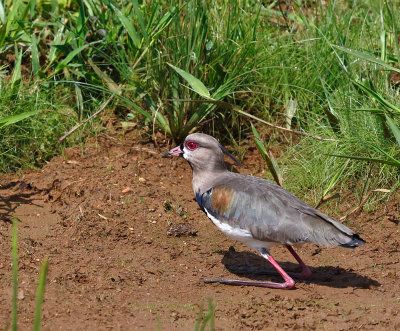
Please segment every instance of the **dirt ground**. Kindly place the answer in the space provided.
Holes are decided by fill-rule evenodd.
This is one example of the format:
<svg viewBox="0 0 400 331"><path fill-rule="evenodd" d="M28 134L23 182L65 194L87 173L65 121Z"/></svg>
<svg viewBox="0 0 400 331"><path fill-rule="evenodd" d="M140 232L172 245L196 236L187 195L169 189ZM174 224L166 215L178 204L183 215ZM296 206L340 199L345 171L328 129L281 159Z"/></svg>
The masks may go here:
<svg viewBox="0 0 400 331"><path fill-rule="evenodd" d="M169 149L167 145L155 146L133 132L123 137L116 134L101 135L86 147L66 150L64 155L55 158L41 170L14 175L1 175L0 183L0 329L9 329L11 321L12 276L11 271L11 220L13 215L19 216L19 326L21 330L32 329L38 272L44 258L50 258L43 311L42 330L193 330L201 309L207 310L209 299L215 302L215 330L274 330L279 329L328 330L400 330L400 260L399 235L400 203L393 199L373 213L363 213L347 220L347 224L367 241L366 246L353 250L342 248L319 248L313 245L305 245L296 249L313 271L310 281L297 282L294 290L279 290L203 283L202 278L244 278L282 281L274 276L258 276L234 273L231 267L249 264L271 268L263 259L246 247L229 239L219 232L199 209L192 193L190 166L182 159L162 159L159 154ZM295 270L297 266L293 257L283 247L275 246L270 252L285 270ZM250 152L239 172L261 174L262 161ZM341 211L343 215L355 205L343 200ZM188 222L188 227L167 228Z"/></svg>

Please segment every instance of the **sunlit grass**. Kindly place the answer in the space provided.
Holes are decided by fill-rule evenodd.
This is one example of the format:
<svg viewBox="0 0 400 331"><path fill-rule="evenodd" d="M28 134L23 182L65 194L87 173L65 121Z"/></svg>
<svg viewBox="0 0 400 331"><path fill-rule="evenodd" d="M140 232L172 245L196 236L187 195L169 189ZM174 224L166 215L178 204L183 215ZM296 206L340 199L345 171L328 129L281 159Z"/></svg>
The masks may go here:
<svg viewBox="0 0 400 331"><path fill-rule="evenodd" d="M14 59L0 69L1 94L0 135L1 172L41 164L62 150L56 140L71 127L87 118L115 91L119 91L115 97L116 113L125 121L134 118L152 133L159 131L179 143L190 131L205 131L217 135L220 141L239 146L242 139L252 135L248 118L241 116L244 112L288 128L335 140L328 142L302 138L297 146L287 148L288 157L295 155L288 164L280 167L285 183L289 172L297 191L316 186L320 192L325 192L338 170L346 166L335 186L349 179L365 180L369 176L372 163L378 179L374 185L389 185L391 180L397 183L396 173L389 175L399 158L397 135L399 124L398 80L394 74L400 55L398 43L398 16L393 5L385 1L327 2L294 2L283 9L276 3L213 1L141 2L135 0L130 2L93 0L80 2L55 2L50 6L42 2L7 1L0 26L9 34L0 34L0 57ZM83 137L81 129L62 142L68 144ZM190 81L191 77L202 84L201 93ZM31 114L23 120L13 123L8 119ZM350 162L334 155L353 157ZM29 33L25 26L31 26L33 33Z"/></svg>
<svg viewBox="0 0 400 331"><path fill-rule="evenodd" d="M60 97L49 92L44 89L39 89L32 91L24 86L12 89L6 85L0 91L0 111L1 117L9 120L2 123L0 118L0 171L4 172L15 171L21 168L30 168L37 167L42 165L53 156L59 154L62 150L63 146L58 143L58 139L65 131L76 123L78 119L76 114L68 102L63 101Z"/></svg>

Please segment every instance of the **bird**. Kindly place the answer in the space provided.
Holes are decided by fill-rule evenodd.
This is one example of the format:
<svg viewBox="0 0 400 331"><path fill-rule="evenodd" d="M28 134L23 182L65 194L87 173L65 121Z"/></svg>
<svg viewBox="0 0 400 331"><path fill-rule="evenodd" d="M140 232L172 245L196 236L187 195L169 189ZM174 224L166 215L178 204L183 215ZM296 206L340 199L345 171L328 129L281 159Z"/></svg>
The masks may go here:
<svg viewBox="0 0 400 331"><path fill-rule="evenodd" d="M283 244L294 257L301 267L301 273L294 275L301 279L308 279L311 275L311 270L301 259L292 246L296 244L313 243L319 246L340 246L348 248L362 247L366 243L360 236L338 221L316 209L310 206L282 187L262 178L230 171L224 160L224 155L228 156L239 166L240 162L212 136L202 133L193 133L188 135L180 145L163 154L162 157L182 157L187 160L192 169L192 185L196 200L201 209L218 229L233 239L243 243L256 251L263 257L270 262L283 278L283 282L278 282L232 279L205 279L205 283L219 283L231 285L242 285L281 289L291 289L295 287L295 280L274 260L269 251L271 247L277 244Z"/></svg>

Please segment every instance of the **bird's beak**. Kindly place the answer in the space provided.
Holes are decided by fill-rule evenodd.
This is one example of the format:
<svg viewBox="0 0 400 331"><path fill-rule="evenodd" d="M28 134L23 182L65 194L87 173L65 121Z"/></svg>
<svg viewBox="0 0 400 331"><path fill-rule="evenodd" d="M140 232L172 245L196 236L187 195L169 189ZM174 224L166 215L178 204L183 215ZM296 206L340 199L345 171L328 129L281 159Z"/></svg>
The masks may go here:
<svg viewBox="0 0 400 331"><path fill-rule="evenodd" d="M178 146L163 154L162 157L165 158L171 156L183 156L182 146L180 146L182 145Z"/></svg>

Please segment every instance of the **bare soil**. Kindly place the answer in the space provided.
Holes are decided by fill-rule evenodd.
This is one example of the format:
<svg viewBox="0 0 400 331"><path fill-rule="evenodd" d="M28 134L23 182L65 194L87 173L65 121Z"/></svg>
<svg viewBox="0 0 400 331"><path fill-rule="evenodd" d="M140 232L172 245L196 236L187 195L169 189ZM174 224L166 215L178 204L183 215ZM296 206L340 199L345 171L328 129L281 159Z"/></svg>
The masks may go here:
<svg viewBox="0 0 400 331"><path fill-rule="evenodd" d="M254 265L271 268L263 259L246 247L229 239L217 230L197 206L191 187L191 169L183 159L161 159L160 154L168 149L167 145L157 147L132 132L123 137L115 134L102 135L82 149L66 150L63 156L56 157L41 170L0 177L0 328L9 330L11 321L12 276L11 271L11 220L14 214L19 217L19 279L18 322L21 330L31 329L33 324L35 295L39 270L45 257L50 258L42 320L43 330L193 330L201 309L207 310L209 300L215 301L215 329L220 330L274 330L278 329L331 330L400 330L400 260L399 237L400 204L394 199L374 212L351 217L345 222L368 242L365 246L354 250L342 248L319 248L313 245L304 245L296 249L313 271L310 281L297 282L295 290L279 290L203 283L202 278L248 278L281 281L276 277L234 273L232 266ZM294 259L283 247L275 246L270 252L287 271L298 269ZM262 162L255 153L248 152L244 161L246 168L239 171L261 175ZM356 206L350 201L343 201L340 213L345 214Z"/></svg>

